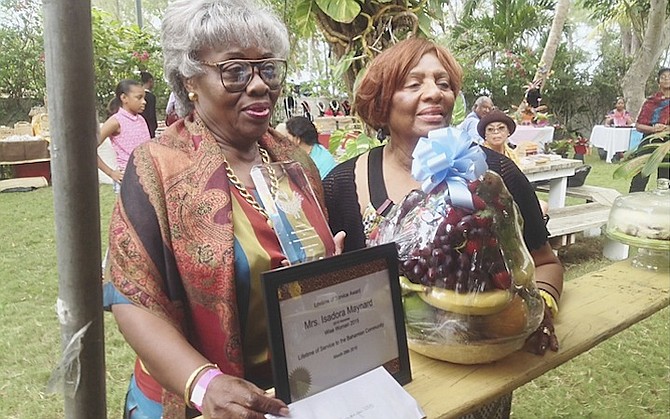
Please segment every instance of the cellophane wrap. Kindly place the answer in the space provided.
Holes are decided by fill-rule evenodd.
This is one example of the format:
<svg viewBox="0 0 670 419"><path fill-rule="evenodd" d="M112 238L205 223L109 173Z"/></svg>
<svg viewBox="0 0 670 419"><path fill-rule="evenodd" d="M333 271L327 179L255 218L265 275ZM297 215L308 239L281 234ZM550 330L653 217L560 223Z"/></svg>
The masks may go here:
<svg viewBox="0 0 670 419"><path fill-rule="evenodd" d="M472 147L458 130L449 128L420 141L414 156L416 169L415 177L422 182L423 190L412 191L391 212L371 235L369 245L397 242L406 327L410 349L430 357L461 364L487 363L500 359L521 348L529 335L537 329L543 317L544 304L534 283L534 264L522 238L522 220L517 207L499 175L480 165L485 156L478 146ZM437 165L448 169L420 172L445 154L448 160ZM455 173L448 170L458 165L462 168Z"/></svg>
<svg viewBox="0 0 670 419"><path fill-rule="evenodd" d="M294 264L311 261L333 256L335 246L329 227L313 190L301 165L296 162L277 162L267 164L255 165L251 171L251 176L262 204L268 215L283 251L290 264Z"/></svg>

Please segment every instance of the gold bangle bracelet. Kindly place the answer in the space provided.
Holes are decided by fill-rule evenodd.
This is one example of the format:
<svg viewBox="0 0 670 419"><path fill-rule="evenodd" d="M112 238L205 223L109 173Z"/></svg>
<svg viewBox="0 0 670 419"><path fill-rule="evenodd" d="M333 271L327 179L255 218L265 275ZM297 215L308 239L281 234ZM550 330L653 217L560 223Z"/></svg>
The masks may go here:
<svg viewBox="0 0 670 419"><path fill-rule="evenodd" d="M553 316L556 317L558 313L558 304L554 297L549 293L547 291L543 290L540 289L539 292L544 301L547 306L551 311Z"/></svg>
<svg viewBox="0 0 670 419"><path fill-rule="evenodd" d="M187 407L194 408L190 401L191 391L192 393L192 387L197 377L200 373L206 369L211 368L219 368L216 364L211 363L207 363L199 367L193 371L186 382L184 390L184 401Z"/></svg>

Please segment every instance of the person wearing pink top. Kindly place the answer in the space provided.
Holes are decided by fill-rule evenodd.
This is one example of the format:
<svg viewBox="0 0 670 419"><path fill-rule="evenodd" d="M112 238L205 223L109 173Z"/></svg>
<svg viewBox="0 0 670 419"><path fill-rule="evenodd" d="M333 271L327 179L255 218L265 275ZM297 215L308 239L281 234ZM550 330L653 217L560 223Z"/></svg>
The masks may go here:
<svg viewBox="0 0 670 419"><path fill-rule="evenodd" d="M145 97L145 92L142 84L135 80L125 79L118 83L115 90L115 96L108 105L108 111L111 115L101 127L98 142L98 147L109 137L116 156L117 167L114 169L110 167L98 156L98 167L114 181L114 190L118 193L125 169L130 156L134 149L139 145L150 140L151 137L146 123L140 114L144 109L146 104Z"/></svg>
<svg viewBox="0 0 670 419"><path fill-rule="evenodd" d="M610 126L633 126L633 120L629 112L626 110L624 98L619 97L615 104L615 108L608 113L606 117L605 125Z"/></svg>

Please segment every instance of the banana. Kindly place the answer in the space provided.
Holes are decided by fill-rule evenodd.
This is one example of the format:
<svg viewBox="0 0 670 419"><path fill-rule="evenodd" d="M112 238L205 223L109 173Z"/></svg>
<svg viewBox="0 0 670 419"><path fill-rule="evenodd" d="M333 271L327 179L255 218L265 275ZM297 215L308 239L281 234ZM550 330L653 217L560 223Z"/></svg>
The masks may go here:
<svg viewBox="0 0 670 419"><path fill-rule="evenodd" d="M483 292L461 293L446 289L434 287L429 288L425 286L425 291L417 293L426 303L443 310L461 314L474 315L488 315L497 313L503 310L510 301L512 297L512 293L507 290L496 290Z"/></svg>

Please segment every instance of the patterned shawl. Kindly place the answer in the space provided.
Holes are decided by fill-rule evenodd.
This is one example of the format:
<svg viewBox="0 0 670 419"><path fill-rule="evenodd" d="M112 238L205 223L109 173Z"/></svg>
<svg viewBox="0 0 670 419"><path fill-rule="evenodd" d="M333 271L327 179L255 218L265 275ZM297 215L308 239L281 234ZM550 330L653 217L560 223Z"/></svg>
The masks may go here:
<svg viewBox="0 0 670 419"><path fill-rule="evenodd" d="M244 377L241 337L236 300L231 196L220 147L196 113L168 127L160 138L142 145L135 150L126 169L122 191L113 211L110 229L110 248L112 280L117 289L136 305L144 307L180 330L192 345L211 362L216 363L224 373ZM322 188L317 169L309 157L284 137L270 130L259 142L268 152L273 161L293 160L301 163L325 213ZM163 418L185 417L182 395L173 394L163 391Z"/></svg>

